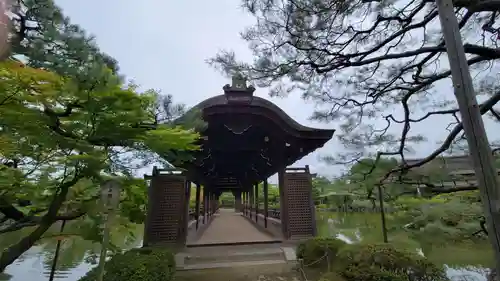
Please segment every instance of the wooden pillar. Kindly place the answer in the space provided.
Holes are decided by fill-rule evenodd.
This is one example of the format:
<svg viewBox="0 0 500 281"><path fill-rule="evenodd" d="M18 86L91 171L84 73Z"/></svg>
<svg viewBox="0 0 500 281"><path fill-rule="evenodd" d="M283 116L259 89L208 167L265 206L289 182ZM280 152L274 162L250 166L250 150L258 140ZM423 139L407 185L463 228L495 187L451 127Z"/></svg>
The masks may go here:
<svg viewBox="0 0 500 281"><path fill-rule="evenodd" d="M209 203L211 211L211 215L212 217L215 213L214 199L214 195L215 195L213 191L211 193L210 192Z"/></svg>
<svg viewBox="0 0 500 281"><path fill-rule="evenodd" d="M204 190L203 195L203 221L204 225L208 220L207 219L207 199L206 201L207 192L208 192L206 187L203 187L203 192Z"/></svg>
<svg viewBox="0 0 500 281"><path fill-rule="evenodd" d="M208 203L209 208L210 212L209 210L210 217L212 217L214 213L213 204L213 199L212 201L213 195L213 191L211 191L209 192Z"/></svg>
<svg viewBox="0 0 500 281"><path fill-rule="evenodd" d="M216 199L216 203L217 211L220 207L220 197L222 193L220 190L217 194Z"/></svg>
<svg viewBox="0 0 500 281"><path fill-rule="evenodd" d="M207 216L209 220L211 216L210 196L211 193L210 190L208 190L206 196L206 200L207 212Z"/></svg>
<svg viewBox="0 0 500 281"><path fill-rule="evenodd" d="M257 183L253 186L255 186L255 211L256 209L255 214L255 221L258 222L259 205L258 198L259 198L258 195L258 183Z"/></svg>
<svg viewBox="0 0 500 281"><path fill-rule="evenodd" d="M285 169L278 171L278 185L279 189L280 205L280 217L282 229L283 238L287 239L288 220L287 211L287 201L284 194L285 187L284 186L284 179Z"/></svg>
<svg viewBox="0 0 500 281"><path fill-rule="evenodd" d="M266 178L263 183L264 202L264 223L266 229L267 227L268 209L268 181Z"/></svg>
<svg viewBox="0 0 500 281"><path fill-rule="evenodd" d="M218 204L219 196L217 192L214 192L213 197L213 210L214 214L215 214L218 208Z"/></svg>
<svg viewBox="0 0 500 281"><path fill-rule="evenodd" d="M250 213L249 212L250 209L249 206L250 195L248 191L245 191L246 197L246 214L248 217Z"/></svg>
<svg viewBox="0 0 500 281"><path fill-rule="evenodd" d="M234 208L235 212L242 212L242 192L239 190L235 190L233 191L234 199Z"/></svg>
<svg viewBox="0 0 500 281"><path fill-rule="evenodd" d="M244 191L245 198L244 203L245 207L244 205L245 211L245 215L248 216L248 192L246 191Z"/></svg>
<svg viewBox="0 0 500 281"><path fill-rule="evenodd" d="M200 203L201 187L199 183L197 183L196 186L196 202L195 207L196 225L196 229L200 228L199 227L199 223L200 209Z"/></svg>
<svg viewBox="0 0 500 281"><path fill-rule="evenodd" d="M188 224L190 220L190 206L191 186L191 182L189 181L185 181L185 198L184 211L183 209L184 215L184 222L181 222L186 226L179 228L179 232L178 235L184 237L183 240L185 241L181 242L181 243L185 245L187 236L187 230Z"/></svg>
<svg viewBox="0 0 500 281"><path fill-rule="evenodd" d="M242 193L242 199L243 211L243 215L246 215L246 194L243 190Z"/></svg>
<svg viewBox="0 0 500 281"><path fill-rule="evenodd" d="M249 208L250 218L251 220L253 216L252 211L253 213L253 201L254 197L253 192L253 188L254 187L250 186L249 197Z"/></svg>
<svg viewBox="0 0 500 281"><path fill-rule="evenodd" d="M216 210L218 210L220 206L220 195L223 193L219 192L216 194L216 202L215 200L216 206Z"/></svg>

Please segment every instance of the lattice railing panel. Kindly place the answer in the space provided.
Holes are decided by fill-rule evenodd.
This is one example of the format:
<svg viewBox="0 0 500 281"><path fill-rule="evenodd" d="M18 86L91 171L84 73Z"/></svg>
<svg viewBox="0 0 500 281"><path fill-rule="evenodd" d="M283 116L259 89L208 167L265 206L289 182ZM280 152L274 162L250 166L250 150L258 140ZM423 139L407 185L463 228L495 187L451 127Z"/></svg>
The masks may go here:
<svg viewBox="0 0 500 281"><path fill-rule="evenodd" d="M152 178L149 193L148 216L146 221L145 236L144 243L148 245L159 244L176 244L183 243L185 240L186 209L186 186L185 177L178 175L157 175Z"/></svg>
<svg viewBox="0 0 500 281"><path fill-rule="evenodd" d="M311 176L308 171L304 172L289 172L283 173L283 179L282 184L284 200L282 201L285 205L282 211L286 212L286 222L281 222L286 224L286 237L289 239L301 239L301 238L314 236L316 232L314 209L312 205L312 185Z"/></svg>

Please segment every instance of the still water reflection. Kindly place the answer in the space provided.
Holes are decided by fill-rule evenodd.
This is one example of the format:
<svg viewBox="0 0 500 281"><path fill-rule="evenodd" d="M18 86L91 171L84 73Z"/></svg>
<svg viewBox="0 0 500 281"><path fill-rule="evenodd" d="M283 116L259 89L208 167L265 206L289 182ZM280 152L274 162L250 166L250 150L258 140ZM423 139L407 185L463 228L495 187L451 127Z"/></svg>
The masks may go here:
<svg viewBox="0 0 500 281"><path fill-rule="evenodd" d="M443 243L433 243L421 241L404 232L390 232L390 242L409 249L426 256L433 261L446 266L449 277L455 281L485 281L488 270L493 262L493 256L489 245L485 240L484 243L443 245ZM380 242L382 237L380 223L380 218L377 214L333 213L321 213L317 215L319 235L336 236L348 242L353 243L361 241ZM62 244L56 276L56 280L76 281L95 265L88 261L96 257L100 246L77 237L67 237ZM57 240L46 239L47 242L33 248L19 259L16 263L8 267L5 274L0 276L0 280L18 281L35 280L48 280ZM125 248L139 247L142 242L142 226L138 225L132 230L125 230L113 229L112 236L113 242ZM8 244L6 240L2 239L0 246L4 247ZM439 241L435 236L429 240Z"/></svg>
<svg viewBox="0 0 500 281"><path fill-rule="evenodd" d="M75 281L82 277L92 268L96 265L97 258L100 251L100 244L91 242L70 234L76 233L75 229L82 231L85 222L74 222L74 225L68 224L67 230L62 241L54 280ZM32 248L22 256L13 264L7 267L5 274L0 276L0 280L19 281L34 280L49 280L51 268L54 257L57 244L57 239L61 237L58 232L59 226L54 226L46 235L41 244ZM140 224L125 228L117 225L111 228L111 242L118 247L124 249L138 247L142 244L142 232L143 228ZM0 243L0 248L5 248L7 245L15 243L24 234L14 233L10 233L2 236Z"/></svg>

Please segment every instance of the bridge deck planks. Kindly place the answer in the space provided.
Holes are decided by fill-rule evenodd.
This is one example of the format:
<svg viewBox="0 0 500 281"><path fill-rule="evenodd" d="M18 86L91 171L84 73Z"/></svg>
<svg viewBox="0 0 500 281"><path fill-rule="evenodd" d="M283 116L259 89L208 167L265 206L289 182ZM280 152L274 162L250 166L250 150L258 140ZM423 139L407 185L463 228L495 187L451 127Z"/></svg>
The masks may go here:
<svg viewBox="0 0 500 281"><path fill-rule="evenodd" d="M215 215L214 219L199 239L192 244L205 244L228 243L254 242L267 241L274 241L277 239L270 235L261 231L239 213L234 212L234 210L226 209L220 209L219 213Z"/></svg>

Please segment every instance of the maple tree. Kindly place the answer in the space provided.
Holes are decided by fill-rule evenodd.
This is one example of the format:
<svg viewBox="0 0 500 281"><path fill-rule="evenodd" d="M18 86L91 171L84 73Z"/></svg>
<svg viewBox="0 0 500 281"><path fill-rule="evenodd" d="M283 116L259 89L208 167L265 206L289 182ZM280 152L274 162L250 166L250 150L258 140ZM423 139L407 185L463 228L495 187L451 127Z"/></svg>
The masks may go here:
<svg viewBox="0 0 500 281"><path fill-rule="evenodd" d="M194 131L167 124L159 124L155 118L158 96L153 90L138 94L136 85L125 85L108 68L94 69L95 84L83 87L73 79L62 77L52 72L33 68L11 60L0 64L0 153L0 211L3 215L0 233L32 228L29 234L4 250L0 258L0 271L31 247L56 221L76 219L83 217L94 218L97 226L100 218L96 206L100 195L100 183L112 176L117 178L123 186L120 215L134 222L142 222L146 200L146 188L144 180L133 177L133 171L142 165L143 161L150 162L153 156L166 158L170 163L177 159L168 159L172 152L180 159L189 159L190 151L198 149L194 143L198 136ZM100 240L96 226L94 234L87 234L89 239Z"/></svg>

